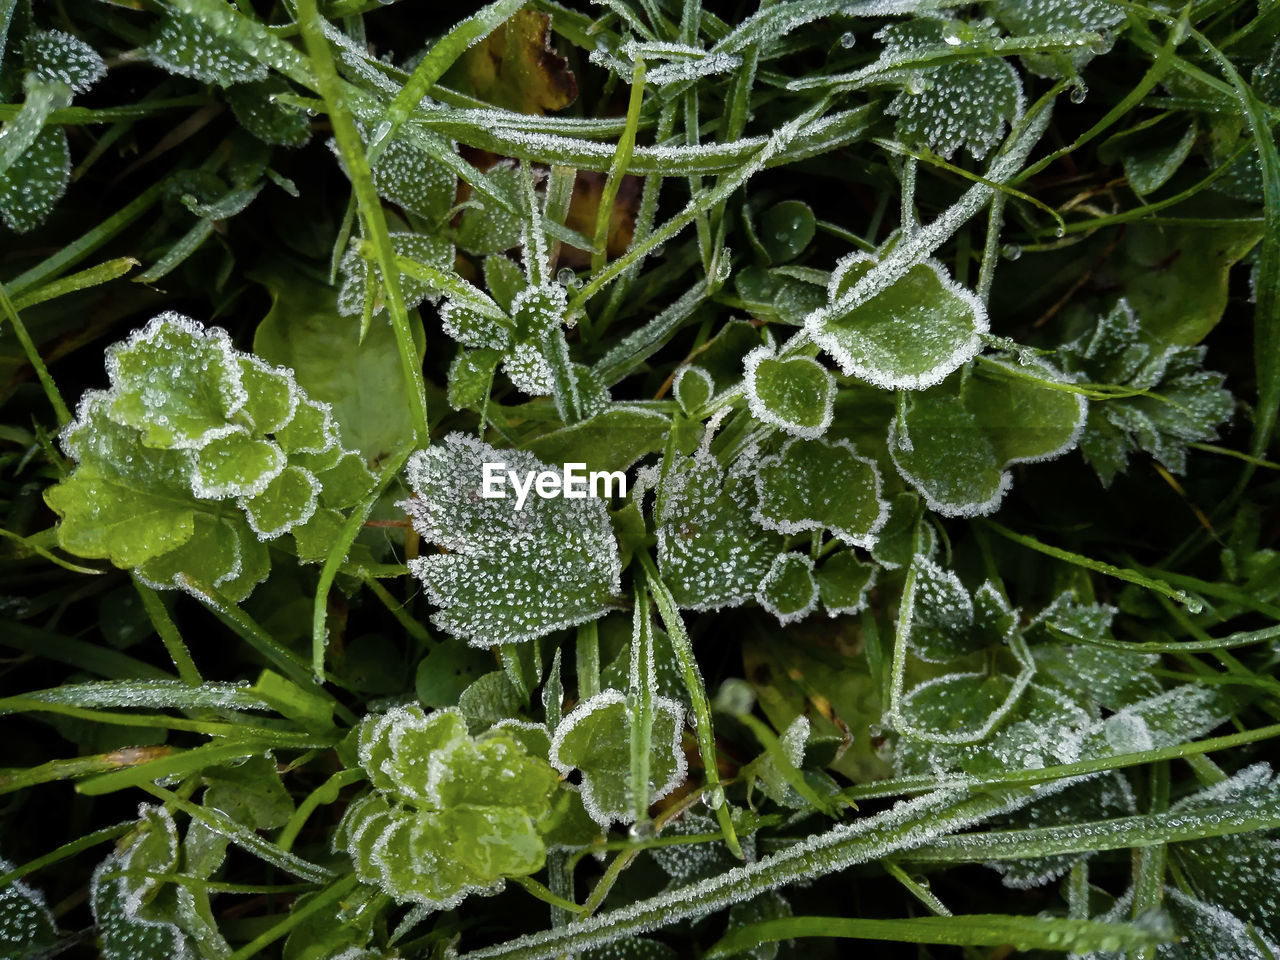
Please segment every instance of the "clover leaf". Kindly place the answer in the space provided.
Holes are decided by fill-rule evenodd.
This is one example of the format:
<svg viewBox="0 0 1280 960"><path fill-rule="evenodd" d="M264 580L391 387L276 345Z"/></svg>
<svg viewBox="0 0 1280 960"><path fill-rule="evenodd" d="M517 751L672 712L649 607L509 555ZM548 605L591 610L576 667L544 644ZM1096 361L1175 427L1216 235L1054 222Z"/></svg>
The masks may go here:
<svg viewBox="0 0 1280 960"><path fill-rule="evenodd" d="M609 689L581 702L557 726L551 745L550 762L566 776L574 769L582 771L582 802L591 818L607 830L613 821L631 822L634 818L636 806L631 795L631 705L625 692ZM653 700L653 718L649 770L650 804L664 797L686 780L687 764L680 742L685 710L676 701L656 695Z"/></svg>
<svg viewBox="0 0 1280 960"><path fill-rule="evenodd" d="M840 260L828 284L828 305L809 314L804 323L814 342L832 356L846 376L855 376L881 388L918 390L938 383L976 354L980 347L979 335L989 329L986 307L975 295L950 279L941 265L931 260L914 265L899 279L851 304L848 296L877 263L868 254L854 253Z"/></svg>
<svg viewBox="0 0 1280 960"><path fill-rule="evenodd" d="M826 530L848 543L870 549L875 543L877 533L887 520L889 505L881 496L881 478L874 462L858 455L852 444L845 440L832 441L791 439L786 442L778 453L764 458L758 466L755 481L758 503L754 518L767 529L786 534Z"/></svg>
<svg viewBox="0 0 1280 960"><path fill-rule="evenodd" d="M901 475L924 496L930 509L947 516L975 516L992 512L999 506L1013 479L1007 468L1012 464L1037 462L1056 458L1074 447L1086 418L1087 403L1081 395L1060 388L1061 375L1046 365L1017 366L993 359L960 372L934 388L910 395L905 401L905 414L889 423L889 451Z"/></svg>
<svg viewBox="0 0 1280 960"><path fill-rule="evenodd" d="M592 496L543 498L533 493L518 509L516 496L485 498L482 489L484 463L496 464L501 476L512 470L520 479L548 468L528 451L498 449L455 432L438 445L414 454L406 469L415 497L405 503L411 519L423 538L449 552L411 560L411 569L425 584L429 600L440 608L433 620L439 627L482 647L525 640L602 616L620 589L621 562L604 501Z"/></svg>
<svg viewBox="0 0 1280 960"><path fill-rule="evenodd" d="M427 714L416 705L366 717L359 730L359 759L374 789L348 808L338 831L362 881L379 884L392 898L443 909L454 906L472 892L499 890L505 878L528 875L542 868L545 858L544 832L554 826L552 799L558 788L558 776L545 759L530 754L521 739L500 726L475 738L469 735L465 717L454 708Z"/></svg>

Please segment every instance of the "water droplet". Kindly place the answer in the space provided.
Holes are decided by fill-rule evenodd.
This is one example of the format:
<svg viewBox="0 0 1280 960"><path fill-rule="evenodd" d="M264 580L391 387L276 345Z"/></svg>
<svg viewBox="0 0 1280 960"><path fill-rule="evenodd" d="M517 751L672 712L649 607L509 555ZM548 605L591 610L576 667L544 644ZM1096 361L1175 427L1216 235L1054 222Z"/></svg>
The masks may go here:
<svg viewBox="0 0 1280 960"><path fill-rule="evenodd" d="M843 48L848 49L854 47L856 43L856 35L851 32L846 32L840 36L840 44Z"/></svg>
<svg viewBox="0 0 1280 960"><path fill-rule="evenodd" d="M646 820L644 821L635 823L630 827L629 834L632 839L638 841L642 841L650 839L655 835L655 831L652 821Z"/></svg>
<svg viewBox="0 0 1280 960"><path fill-rule="evenodd" d="M951 46L957 46L961 44L962 40L958 32L951 30L943 34L943 42Z"/></svg>
<svg viewBox="0 0 1280 960"><path fill-rule="evenodd" d="M704 791L702 797L704 803L712 810L717 810L725 804L725 796L723 788L717 785Z"/></svg>
<svg viewBox="0 0 1280 960"><path fill-rule="evenodd" d="M1016 244L1007 244L1002 247L1001 254L1004 258L1010 261L1016 261L1022 256L1023 250L1021 246Z"/></svg>
<svg viewBox="0 0 1280 960"><path fill-rule="evenodd" d="M906 91L911 95L919 95L924 93L929 87L929 83L922 75L913 73L908 78L906 84Z"/></svg>
<svg viewBox="0 0 1280 960"><path fill-rule="evenodd" d="M577 274L572 268L564 267L558 270L556 274L556 281L563 286L568 287L576 285L577 281Z"/></svg>
<svg viewBox="0 0 1280 960"><path fill-rule="evenodd" d="M1070 89L1069 98L1073 104L1082 104L1085 100L1088 94L1088 87L1083 81L1079 81Z"/></svg>

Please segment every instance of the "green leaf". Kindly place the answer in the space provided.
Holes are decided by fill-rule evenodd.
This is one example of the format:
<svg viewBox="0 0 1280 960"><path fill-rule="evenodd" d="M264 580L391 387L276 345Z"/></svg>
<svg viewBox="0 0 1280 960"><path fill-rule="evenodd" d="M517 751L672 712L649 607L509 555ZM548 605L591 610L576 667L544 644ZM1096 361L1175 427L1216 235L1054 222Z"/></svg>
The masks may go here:
<svg viewBox="0 0 1280 960"><path fill-rule="evenodd" d="M1094 329L1060 348L1058 358L1065 368L1094 382L1113 383L1151 392L1145 395L1109 399L1091 404L1079 448L1105 487L1122 471L1134 451L1146 451L1173 473L1185 473L1187 443L1216 439L1218 428L1231 417L1235 403L1230 392L1223 387L1224 375L1203 370L1205 347L1166 346L1147 342L1135 312L1123 299L1110 314L1099 318Z"/></svg>
<svg viewBox="0 0 1280 960"><path fill-rule="evenodd" d="M791 435L811 439L822 435L831 423L836 387L834 377L814 358L801 356L779 359L770 346L759 346L744 358L744 388L751 413L761 421L778 427Z"/></svg>
<svg viewBox="0 0 1280 960"><path fill-rule="evenodd" d="M847 543L869 549L875 545L876 535L888 518L889 504L881 498L881 479L874 461L858 455L853 445L846 440L836 441L789 439L777 453L762 459L757 469L755 484L758 502L754 517L766 529L790 535L808 531L829 531Z"/></svg>
<svg viewBox="0 0 1280 960"><path fill-rule="evenodd" d="M632 706L626 694L610 688L580 703L559 723L552 740L550 758L554 767L566 775L576 768L582 772L582 801L590 817L606 829L613 821L632 822L637 808L630 790ZM656 695L653 699L653 723L649 754L649 804L665 797L685 780L688 766L680 743L685 711L679 704Z"/></svg>
<svg viewBox="0 0 1280 960"><path fill-rule="evenodd" d="M454 203L457 177L452 169L425 151L400 138L389 141L374 165L372 172L375 185L381 197L426 220L432 229L441 228Z"/></svg>
<svg viewBox="0 0 1280 960"><path fill-rule="evenodd" d="M1107 0L997 0L993 8L995 19L1013 35L1051 34L1064 31L1094 31L1102 34L1104 44L1114 35L1114 29L1126 19L1123 9ZM1056 77L1074 77L1098 52L1088 46L1078 46L1069 52L1024 55L1023 61L1031 71L1041 76Z"/></svg>
<svg viewBox="0 0 1280 960"><path fill-rule="evenodd" d="M803 619L816 608L820 591L813 572L813 562L807 555L785 552L777 555L757 588L756 598L762 607L777 618L780 624L784 625Z"/></svg>
<svg viewBox="0 0 1280 960"><path fill-rule="evenodd" d="M710 374L704 368L694 365L685 365L678 368L673 383L673 393L685 413L690 416L694 415L714 396L715 384Z"/></svg>
<svg viewBox="0 0 1280 960"><path fill-rule="evenodd" d="M907 396L904 416L891 420L888 443L891 456L901 475L923 495L929 508L948 517L984 515L997 509L1013 481L1008 466L1054 459L1075 447L1089 407L1083 397L1051 385L1061 382L1061 375L1044 364L1018 366L996 360L989 360L955 375L936 387Z"/></svg>
<svg viewBox="0 0 1280 960"><path fill-rule="evenodd" d="M58 938L58 926L42 895L19 880L0 887L0 949L5 950L5 955L19 958L29 953L35 954L54 945ZM0 857L0 874L7 873L13 869L15 865Z"/></svg>
<svg viewBox="0 0 1280 960"><path fill-rule="evenodd" d="M42 83L64 83L77 93L86 92L106 75L107 69L102 57L85 41L63 31L36 31L26 38L23 48L24 63L31 74Z"/></svg>
<svg viewBox="0 0 1280 960"><path fill-rule="evenodd" d="M500 887L504 877L529 875L542 868L546 856L540 829L550 816L552 796L558 788L558 776L545 759L529 755L520 741L501 728L472 739L461 714L451 709L427 714L414 705L367 717L360 727L360 761L374 785L374 792L349 807L339 828L339 842L344 842L362 880L379 883L393 898L443 908L456 905L470 892Z"/></svg>
<svg viewBox="0 0 1280 960"><path fill-rule="evenodd" d="M584 421L537 436L527 442L528 450L547 464L585 463L589 471L625 471L644 455L662 449L671 426L670 419L657 411L617 404Z"/></svg>
<svg viewBox="0 0 1280 960"><path fill-rule="evenodd" d="M463 210L454 238L457 245L466 252L477 255L502 253L520 245L523 219L516 211L523 209L521 174L511 161L504 161L486 171L490 187L508 201L508 209L504 209L491 200L473 197L475 204Z"/></svg>
<svg viewBox="0 0 1280 960"><path fill-rule="evenodd" d="M238 44L224 37L201 20L171 10L166 13L146 51L150 60L167 71L205 83L227 86L265 79L267 75L266 67L241 49Z"/></svg>
<svg viewBox="0 0 1280 960"><path fill-rule="evenodd" d="M381 460L399 448L413 431L403 374L391 324L384 318L375 318L362 340L359 320L342 317L335 312L331 291L292 272L283 264L257 272L254 276L271 291L273 307L259 325L254 338L254 351L266 360L294 369L298 382L314 400L329 403L340 428L344 444L358 450L367 461ZM426 348L420 323L412 324L420 358Z"/></svg>
<svg viewBox="0 0 1280 960"><path fill-rule="evenodd" d="M193 492L201 499L219 500L240 497L250 498L265 490L281 475L286 463L286 455L274 441L251 436L245 428L216 436L194 454L191 478Z"/></svg>
<svg viewBox="0 0 1280 960"><path fill-rule="evenodd" d="M448 402L454 410L481 408L490 393L497 366L502 359L501 351L489 348L461 349L450 366L448 377Z"/></svg>
<svg viewBox="0 0 1280 960"><path fill-rule="evenodd" d="M1003 139L1007 126L1017 121L1025 110L1022 86L1016 70L1001 58L984 57L951 62L913 72L900 93L889 103L885 113L899 117L896 126L898 137L911 146L925 147L948 159L963 146L976 159L981 159ZM920 17L885 27L875 36L884 42L884 58L942 45L979 47L997 36L989 21L972 23L928 17Z"/></svg>
<svg viewBox="0 0 1280 960"><path fill-rule="evenodd" d="M758 228L760 242L772 263L783 263L798 257L812 240L816 231L816 219L811 208L805 203L795 200L787 200L773 205L761 215Z"/></svg>
<svg viewBox="0 0 1280 960"><path fill-rule="evenodd" d="M1124 138L1121 145L1121 156L1124 170L1130 186L1139 197L1153 193L1169 181L1190 155L1198 135L1197 124L1193 121L1188 124L1164 124L1151 131L1144 129L1137 136ZM1108 145L1104 143L1099 152Z"/></svg>
<svg viewBox="0 0 1280 960"><path fill-rule="evenodd" d="M756 498L750 463L744 458L726 472L709 453L700 453L674 462L659 486L654 518L658 540L658 566L664 581L681 607L703 610L741 604L752 597L782 546L782 537L762 530L751 518Z"/></svg>
<svg viewBox="0 0 1280 960"><path fill-rule="evenodd" d="M869 590L876 584L877 570L875 565L860 561L852 550L840 550L829 556L815 572L821 601L830 617L858 613L867 606Z"/></svg>
<svg viewBox="0 0 1280 960"><path fill-rule="evenodd" d="M931 525L921 522L925 508L919 496L910 491L896 494L890 501L888 518L878 534L876 542L871 550L872 558L884 568L893 569L909 565L918 551L929 558L933 555L936 544L936 539ZM921 542L917 545L917 532Z"/></svg>
<svg viewBox="0 0 1280 960"><path fill-rule="evenodd" d="M17 233L25 233L40 225L49 215L66 190L70 175L70 155L66 133L58 126L43 127L23 154L0 174L0 215L7 227Z"/></svg>
<svg viewBox="0 0 1280 960"><path fill-rule="evenodd" d="M854 376L885 389L917 390L937 384L976 354L980 348L980 335L989 329L986 307L969 291L950 279L941 265L931 260L912 266L903 277L858 304L848 304L845 297L878 262L862 252L843 257L830 278L829 305L808 315L805 325L815 343L832 356L846 376Z"/></svg>
<svg viewBox="0 0 1280 960"><path fill-rule="evenodd" d="M351 318L364 315L366 302L370 303L372 316L383 314L386 308L384 286L380 267L369 259L361 240L353 239L351 247L338 265L342 280L336 299L338 313ZM447 274L453 265L454 254L452 242L442 236L405 232L390 233L391 246L396 256L411 260ZM428 300L435 301L443 292L428 282L401 271L399 281L405 308L412 308Z"/></svg>
<svg viewBox="0 0 1280 960"><path fill-rule="evenodd" d="M291 87L281 77L274 77L237 85L229 89L225 95L237 120L250 134L268 144L299 148L310 140L311 134L309 117L303 109L278 101L278 95L292 92Z"/></svg>
<svg viewBox="0 0 1280 960"><path fill-rule="evenodd" d="M454 432L441 444L414 454L406 470L416 498L408 502L411 519L426 541L449 551L412 560L411 569L424 582L429 600L441 608L432 620L444 630L484 646L525 640L600 617L620 590L621 564L604 502L596 497L543 499L534 492L518 510L516 494L504 488L504 498L486 498L482 495L483 463L496 464L502 475L512 469L521 483L531 470L535 475L548 468L526 451L501 450Z"/></svg>

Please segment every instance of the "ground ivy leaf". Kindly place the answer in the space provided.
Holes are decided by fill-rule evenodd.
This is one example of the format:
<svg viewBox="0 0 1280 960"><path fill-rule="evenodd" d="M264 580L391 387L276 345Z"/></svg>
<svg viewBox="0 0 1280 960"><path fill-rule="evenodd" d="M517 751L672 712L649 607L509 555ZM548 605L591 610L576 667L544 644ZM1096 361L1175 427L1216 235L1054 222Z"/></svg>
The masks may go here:
<svg viewBox="0 0 1280 960"><path fill-rule="evenodd" d="M156 588L199 589L212 586L237 600L244 596L229 588L242 574L242 542L238 529L244 521L217 518L203 513L196 513L193 534L182 544L136 566L136 572L143 581Z"/></svg>
<svg viewBox="0 0 1280 960"><path fill-rule="evenodd" d="M70 174L70 155L66 133L59 126L47 126L40 131L29 148L0 175L0 215L7 227L17 233L25 233L40 225L49 215L66 190Z"/></svg>
<svg viewBox="0 0 1280 960"><path fill-rule="evenodd" d="M897 130L899 138L910 145L923 146L948 159L963 146L977 159L982 159L1003 137L1007 126L1019 119L1024 109L1022 86L1016 70L999 57L980 57L946 63L911 74L903 90L890 103L885 112L898 117ZM988 22L973 23L929 17L921 17L889 25L875 35L885 43L885 54L890 56L926 47L971 45L979 47L999 34Z"/></svg>
<svg viewBox="0 0 1280 960"><path fill-rule="evenodd" d="M756 593L757 602L783 625L803 619L816 608L820 591L813 573L813 562L808 556L799 553L785 552L778 554L758 586Z"/></svg>
<svg viewBox="0 0 1280 960"><path fill-rule="evenodd" d="M917 556L915 560L916 578L914 601L908 638L913 650L923 659L934 662L944 662L981 648L983 638L973 632L974 608L970 594L955 574L924 556Z"/></svg>
<svg viewBox="0 0 1280 960"><path fill-rule="evenodd" d="M263 540L272 540L309 520L315 511L320 485L315 476L301 467L287 466L263 490L240 504L255 533Z"/></svg>
<svg viewBox="0 0 1280 960"><path fill-rule="evenodd" d="M906 400L906 414L890 421L889 451L901 475L923 494L930 509L948 516L971 516L989 513L998 507L1013 480L1007 469L1011 464L1038 462L1058 457L1076 446L1089 406L1082 396L1049 385L1062 377L1046 365L1017 366L992 359L956 375L936 387L910 395Z"/></svg>
<svg viewBox="0 0 1280 960"><path fill-rule="evenodd" d="M702 610L740 604L753 597L762 577L767 573L782 544L782 537L762 530L750 517L755 507L755 491L749 458L744 458L726 473L709 453L700 452L691 457L675 461L660 484L654 518L658 537L658 563L664 581L681 607Z"/></svg>
<svg viewBox="0 0 1280 960"><path fill-rule="evenodd" d="M454 237L456 244L466 252L477 255L500 254L521 244L523 221L520 215L511 211L521 210L524 206L521 174L512 161L503 161L486 171L486 176L492 189L509 202L510 210L499 207L495 201L473 197L473 204L463 210Z"/></svg>
<svg viewBox="0 0 1280 960"><path fill-rule="evenodd" d="M1015 691L1015 678L1003 674L984 673L952 673L930 679L912 689L904 698L900 710L902 716L909 721L913 730L940 739L981 740L990 729L993 715Z"/></svg>
<svg viewBox="0 0 1280 960"><path fill-rule="evenodd" d="M204 22L178 12L167 12L146 50L147 56L165 70L206 83L228 86L267 78L267 68Z"/></svg>
<svg viewBox="0 0 1280 960"><path fill-rule="evenodd" d="M501 352L510 349L512 338L512 323L509 318L484 314L462 303L450 299L444 301L439 310L443 331L464 346L480 349L493 349Z"/></svg>
<svg viewBox="0 0 1280 960"><path fill-rule="evenodd" d="M454 410L471 409L480 409L489 395L497 366L503 357L500 350L489 348L460 349L449 369L447 392L449 404Z"/></svg>
<svg viewBox="0 0 1280 960"><path fill-rule="evenodd" d="M441 608L433 620L443 629L481 645L517 642L600 617L620 588L621 563L604 502L594 497L545 499L533 493L518 511L514 494L502 499L481 497L483 462L499 464L501 470L515 470L522 482L527 471L541 472L548 468L529 452L498 449L455 432L438 445L413 455L406 471L416 496L405 504L417 529L426 540L450 552L411 560L412 571L424 581L429 599Z"/></svg>
<svg viewBox="0 0 1280 960"><path fill-rule="evenodd" d="M918 390L938 383L976 354L980 347L979 335L990 328L985 306L969 291L950 279L941 265L931 260L913 266L903 277L854 307L846 307L841 300L877 263L864 253L855 253L841 259L831 277L828 291L829 305L808 315L805 325L815 343L832 356L846 376L856 376L882 388Z"/></svg>
<svg viewBox="0 0 1280 960"><path fill-rule="evenodd" d="M937 544L931 525L922 522L924 510L921 498L911 491L896 494L890 501L888 517L871 550L872 559L887 569L896 569L909 564L917 552L931 558ZM922 542L917 545L917 531Z"/></svg>
<svg viewBox="0 0 1280 960"><path fill-rule="evenodd" d="M881 479L874 461L858 455L853 445L846 440L832 441L789 439L778 453L761 460L757 470L755 484L758 502L754 519L767 529L790 535L808 531L827 530L847 543L869 549L874 546L877 534L888 518L889 504L881 496Z"/></svg>
<svg viewBox="0 0 1280 960"><path fill-rule="evenodd" d="M425 219L432 229L442 228L449 212L453 207L457 184L457 174L440 160L402 139L393 139L386 146L373 169L374 181L380 195L404 209Z"/></svg>
<svg viewBox="0 0 1280 960"><path fill-rule="evenodd" d="M876 584L877 566L860 561L852 550L840 550L828 557L816 571L815 575L822 603L830 617L858 613L866 607L868 592Z"/></svg>
<svg viewBox="0 0 1280 960"><path fill-rule="evenodd" d="M283 78L273 76L265 79L232 86L226 93L227 101L240 125L252 135L265 143L289 147L301 147L311 139L310 120L305 110L279 101L276 95L292 93L292 89Z"/></svg>
<svg viewBox="0 0 1280 960"><path fill-rule="evenodd" d="M1124 469L1133 451L1145 451L1174 473L1185 472L1187 443L1216 439L1219 427L1230 418L1235 404L1230 392L1222 386L1226 376L1203 369L1205 347L1168 346L1145 341L1138 319L1127 301L1122 300L1110 313L1099 318L1094 329L1059 349L1057 357L1066 369L1089 380L1150 390L1152 395L1115 398L1091 405L1079 447L1105 487Z"/></svg>
<svg viewBox="0 0 1280 960"><path fill-rule="evenodd" d="M1113 30L1123 23L1125 16L1123 9L1109 0L998 0L993 9L996 20L1012 34L1025 36L1054 33L1071 30L1096 31L1102 35L1103 43L1108 45L1114 35ZM1029 70L1043 77L1074 76L1099 53L1090 46L1082 45L1078 49L1047 54L1027 54L1022 58Z"/></svg>
<svg viewBox="0 0 1280 960"><path fill-rule="evenodd" d="M744 388L751 413L761 421L778 427L792 435L807 438L816 438L825 432L831 421L836 387L834 378L815 358L800 356L778 358L769 346L759 346L744 357Z"/></svg>
<svg viewBox="0 0 1280 960"><path fill-rule="evenodd" d="M552 739L550 758L554 767L567 776L574 768L582 771L582 801L589 815L606 830L613 821L632 822L636 809L630 791L631 748L630 743L631 718L627 695L611 688L581 702L559 724ZM649 803L665 797L685 780L688 766L679 742L685 719L681 705L658 695L653 701L653 723L650 756Z"/></svg>

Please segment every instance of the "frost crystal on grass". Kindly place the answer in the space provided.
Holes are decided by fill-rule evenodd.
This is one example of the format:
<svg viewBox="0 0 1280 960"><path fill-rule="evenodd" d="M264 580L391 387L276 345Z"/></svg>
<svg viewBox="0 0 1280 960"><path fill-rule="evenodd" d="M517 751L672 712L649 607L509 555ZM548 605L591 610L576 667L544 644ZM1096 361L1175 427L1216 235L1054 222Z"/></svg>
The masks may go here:
<svg viewBox="0 0 1280 960"><path fill-rule="evenodd" d="M540 473L548 468L529 452L499 449L454 432L443 443L414 454L407 467L408 480L416 495L404 505L423 538L449 552L411 560L412 571L424 581L430 601L441 608L433 621L443 629L483 646L526 640L602 616L620 589L621 562L604 501L592 496L581 499L529 495L520 510L513 490L500 498L483 497L483 463L499 464L499 472L514 471L521 484L529 472Z"/></svg>

